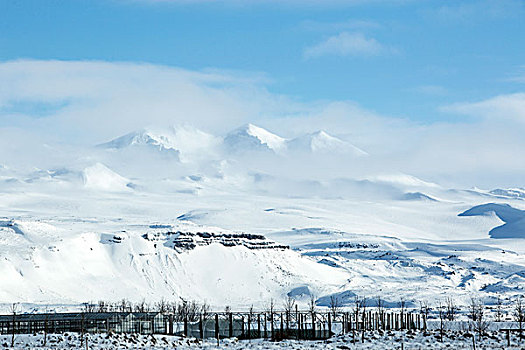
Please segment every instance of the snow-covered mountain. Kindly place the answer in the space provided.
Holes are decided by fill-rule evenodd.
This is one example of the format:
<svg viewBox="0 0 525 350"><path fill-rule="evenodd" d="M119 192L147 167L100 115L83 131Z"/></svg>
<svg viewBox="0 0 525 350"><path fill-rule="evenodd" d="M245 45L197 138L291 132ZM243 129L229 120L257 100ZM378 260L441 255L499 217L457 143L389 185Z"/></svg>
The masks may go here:
<svg viewBox="0 0 525 350"><path fill-rule="evenodd" d="M230 150L238 152L261 151L269 151L277 153L283 152L286 148L286 140L278 135L272 133L267 130L252 124L246 124L230 132L224 139L225 146Z"/></svg>
<svg viewBox="0 0 525 350"><path fill-rule="evenodd" d="M135 131L100 145L101 148L123 150L137 147L168 154L177 157L183 162L190 162L199 160L205 156L207 157L216 153L220 143L220 138L214 136L203 131L188 125L181 125L163 129L161 128L151 128Z"/></svg>
<svg viewBox="0 0 525 350"><path fill-rule="evenodd" d="M116 149L125 149L133 146L138 147L149 147L161 151L167 150L168 151L177 151L174 145L173 138L173 133L167 132L156 132L146 129L132 132L100 145L101 148Z"/></svg>
<svg viewBox="0 0 525 350"><path fill-rule="evenodd" d="M0 284L0 307L14 301L38 303L78 303L93 299L191 298L206 301L221 309L227 304L238 309L292 295L302 302L314 295L322 307L334 294L350 303L354 295L373 297L379 294L393 306L402 297L408 301L440 299L452 295L466 302L473 293L491 300L500 294L510 298L524 291L517 276L525 272L525 205L521 188L486 190L449 188L400 171L351 173L345 163L362 164L373 158L373 154L348 162L348 155L362 156L362 152L347 142L321 131L288 140L249 123L223 136L210 134L189 126L141 130L115 139L96 148L91 147L48 168L26 166L21 168L7 164L0 168L0 274L5 277Z"/></svg>
<svg viewBox="0 0 525 350"><path fill-rule="evenodd" d="M291 151L306 152L329 154L348 154L356 156L363 156L368 154L350 143L330 135L324 131L316 131L318 132L311 133L292 139L287 142L288 149Z"/></svg>

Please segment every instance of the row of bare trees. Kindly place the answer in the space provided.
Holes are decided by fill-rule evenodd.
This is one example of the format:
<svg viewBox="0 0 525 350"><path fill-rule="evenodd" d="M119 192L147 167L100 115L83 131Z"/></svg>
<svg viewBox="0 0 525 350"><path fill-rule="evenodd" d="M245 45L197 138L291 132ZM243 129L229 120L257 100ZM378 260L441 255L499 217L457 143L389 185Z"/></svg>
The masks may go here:
<svg viewBox="0 0 525 350"><path fill-rule="evenodd" d="M181 298L177 301L169 301L162 299L157 302L151 304L146 302L144 299L138 302L133 302L126 299L113 303L105 301L92 302L83 304L83 312L89 313L102 312L134 312L138 313L157 312L165 314L172 314L175 321L182 321L186 320L192 322L197 321L201 315L208 315L210 312L210 305L204 301L200 303L196 301Z"/></svg>

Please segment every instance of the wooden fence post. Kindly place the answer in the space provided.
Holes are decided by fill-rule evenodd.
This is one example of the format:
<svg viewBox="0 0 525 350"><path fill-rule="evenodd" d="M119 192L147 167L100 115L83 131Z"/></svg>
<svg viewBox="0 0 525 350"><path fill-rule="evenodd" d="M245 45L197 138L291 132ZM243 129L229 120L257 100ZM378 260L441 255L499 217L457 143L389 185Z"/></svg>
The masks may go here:
<svg viewBox="0 0 525 350"><path fill-rule="evenodd" d="M274 315L272 311L270 314L270 319L271 325L270 323L271 335L271 339L275 339L274 324Z"/></svg>
<svg viewBox="0 0 525 350"><path fill-rule="evenodd" d="M328 315L328 336L331 336L332 330L332 321L330 313Z"/></svg>
<svg viewBox="0 0 525 350"><path fill-rule="evenodd" d="M264 322L264 338L268 338L267 327L267 317L265 312L263 316Z"/></svg>
<svg viewBox="0 0 525 350"><path fill-rule="evenodd" d="M315 318L315 312L313 312L312 315L312 339L316 339L316 335Z"/></svg>
<svg viewBox="0 0 525 350"><path fill-rule="evenodd" d="M200 315L199 322L199 331L200 339L204 339L204 334L203 319L202 315Z"/></svg>
<svg viewBox="0 0 525 350"><path fill-rule="evenodd" d="M250 339L251 339L251 314L252 313L248 314L247 332L247 338Z"/></svg>
<svg viewBox="0 0 525 350"><path fill-rule="evenodd" d="M259 313L257 316L257 338L261 338L261 318Z"/></svg>
<svg viewBox="0 0 525 350"><path fill-rule="evenodd" d="M229 338L232 338L233 336L233 314L230 312L228 316L229 316Z"/></svg>
<svg viewBox="0 0 525 350"><path fill-rule="evenodd" d="M217 340L217 345L219 346L220 333L219 324L219 318L218 314L215 314L215 336Z"/></svg>
<svg viewBox="0 0 525 350"><path fill-rule="evenodd" d="M173 315L169 315L168 318L168 333L169 335L173 335Z"/></svg>
<svg viewBox="0 0 525 350"><path fill-rule="evenodd" d="M280 336L282 339L283 335L284 323L283 317L283 315L281 312L280 314Z"/></svg>
<svg viewBox="0 0 525 350"><path fill-rule="evenodd" d="M297 339L301 339L302 331L302 319L303 315L302 314L298 314L297 325Z"/></svg>

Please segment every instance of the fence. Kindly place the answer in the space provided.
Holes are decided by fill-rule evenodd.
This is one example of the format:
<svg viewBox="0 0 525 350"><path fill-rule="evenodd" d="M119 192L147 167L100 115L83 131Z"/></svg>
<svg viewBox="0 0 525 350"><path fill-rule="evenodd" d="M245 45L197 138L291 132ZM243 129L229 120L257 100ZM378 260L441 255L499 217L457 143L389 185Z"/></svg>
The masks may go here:
<svg viewBox="0 0 525 350"><path fill-rule="evenodd" d="M277 340L287 338L312 340L317 339L326 339L335 334L373 330L413 330L426 328L426 319L420 314L414 311L398 313L394 312L362 312L358 314L347 312L306 312L297 310L293 311L251 312L210 312L187 316L166 313L100 312L26 314L14 315L0 315L0 334L47 332L53 333L72 332L81 332L98 333L105 332L178 335L199 338L219 338L235 337L242 339L264 338Z"/></svg>

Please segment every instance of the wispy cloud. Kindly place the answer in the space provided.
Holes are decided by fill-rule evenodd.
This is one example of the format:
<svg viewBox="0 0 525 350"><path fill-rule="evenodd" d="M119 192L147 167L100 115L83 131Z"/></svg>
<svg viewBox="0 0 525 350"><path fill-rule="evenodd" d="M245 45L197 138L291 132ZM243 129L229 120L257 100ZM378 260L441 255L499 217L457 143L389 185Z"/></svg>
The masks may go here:
<svg viewBox="0 0 525 350"><path fill-rule="evenodd" d="M469 22L484 19L501 19L522 14L525 10L525 3L521 0L483 0L479 1L472 1L452 2L446 5L439 7L435 12L439 19L446 21L461 22Z"/></svg>
<svg viewBox="0 0 525 350"><path fill-rule="evenodd" d="M374 56L396 52L394 49L382 44L374 38L368 37L361 33L357 32L343 32L337 35L332 36L317 44L306 48L304 51L304 57L308 59L331 55L340 56Z"/></svg>
<svg viewBox="0 0 525 350"><path fill-rule="evenodd" d="M477 102L471 102L457 103L442 107L442 111L483 118L502 121L505 120L512 120L525 123L525 93L516 93L514 94L501 95Z"/></svg>
<svg viewBox="0 0 525 350"><path fill-rule="evenodd" d="M378 29L382 27L382 25L376 21L361 19L349 19L345 21L331 22L325 22L309 20L304 21L299 25L301 29L312 31L337 31L360 30L369 30Z"/></svg>
<svg viewBox="0 0 525 350"><path fill-rule="evenodd" d="M267 76L257 74L215 70L193 71L171 67L146 64L93 61L53 61L21 60L0 63L0 125L18 126L51 132L61 129L57 136L61 138L67 137L88 142L100 142L110 137L152 124L166 125L189 121L197 127L225 131L232 127L246 122L247 118L257 119L259 114L278 115L284 106L294 106L293 101L285 102L286 98L266 92Z"/></svg>
<svg viewBox="0 0 525 350"><path fill-rule="evenodd" d="M506 79L505 80L505 81L521 83L525 83L525 65L524 65L520 67L519 68L518 72L511 76L510 78Z"/></svg>

